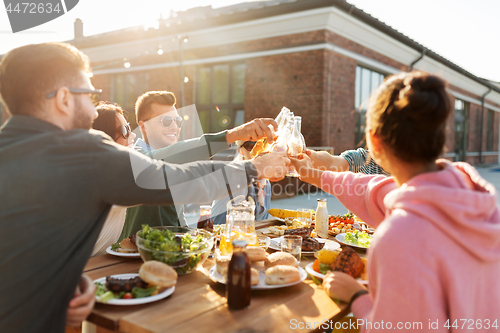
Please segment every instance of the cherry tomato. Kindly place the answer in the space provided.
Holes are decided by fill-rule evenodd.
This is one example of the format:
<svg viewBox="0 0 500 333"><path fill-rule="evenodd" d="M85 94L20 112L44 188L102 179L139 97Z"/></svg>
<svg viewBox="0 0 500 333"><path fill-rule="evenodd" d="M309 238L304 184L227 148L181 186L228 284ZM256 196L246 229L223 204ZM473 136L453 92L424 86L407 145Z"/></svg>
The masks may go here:
<svg viewBox="0 0 500 333"><path fill-rule="evenodd" d="M125 293L122 298L123 299L133 299L133 295L129 292L127 293Z"/></svg>
<svg viewBox="0 0 500 333"><path fill-rule="evenodd" d="M317 258L314 262L312 267L314 271L318 272L319 273L320 273L319 262Z"/></svg>

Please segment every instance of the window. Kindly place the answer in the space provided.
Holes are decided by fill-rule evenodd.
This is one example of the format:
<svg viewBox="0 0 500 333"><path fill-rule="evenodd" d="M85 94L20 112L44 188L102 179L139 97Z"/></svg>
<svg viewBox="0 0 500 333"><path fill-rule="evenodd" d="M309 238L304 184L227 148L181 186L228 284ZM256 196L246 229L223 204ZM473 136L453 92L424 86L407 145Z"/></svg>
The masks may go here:
<svg viewBox="0 0 500 333"><path fill-rule="evenodd" d="M355 143L357 146L363 139L365 134L366 114L370 95L383 83L384 75L368 69L358 66L356 69L355 92L355 107L357 111L356 114Z"/></svg>
<svg viewBox="0 0 500 333"><path fill-rule="evenodd" d="M135 103L138 97L149 90L149 73L135 73L133 74L117 74L112 77L113 91L113 99L112 101L120 105L123 109L128 111L129 113L128 121L131 123L132 127L136 127L136 122L134 114L135 110Z"/></svg>
<svg viewBox="0 0 500 333"><path fill-rule="evenodd" d="M214 133L243 124L244 120L244 100L245 72L246 68L245 64L217 64L217 65L201 67L197 69L196 104L201 124L205 133L209 132Z"/></svg>
<svg viewBox="0 0 500 333"><path fill-rule="evenodd" d="M466 161L467 142L466 137L467 139L468 120L467 113L467 106L465 102L459 99L455 99L455 149L454 147L455 155L455 161Z"/></svg>
<svg viewBox="0 0 500 333"><path fill-rule="evenodd" d="M487 145L486 150L489 151L493 151L493 144L494 124L494 111L492 110L488 110L487 121Z"/></svg>

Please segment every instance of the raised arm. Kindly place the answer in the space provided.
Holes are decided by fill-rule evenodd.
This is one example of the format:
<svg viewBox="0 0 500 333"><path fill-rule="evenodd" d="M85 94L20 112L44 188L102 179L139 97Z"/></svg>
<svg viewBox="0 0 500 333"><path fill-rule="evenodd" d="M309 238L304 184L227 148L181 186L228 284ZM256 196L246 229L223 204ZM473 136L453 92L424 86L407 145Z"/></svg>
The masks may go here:
<svg viewBox="0 0 500 333"><path fill-rule="evenodd" d="M295 167L298 171L302 180L316 186L337 197L342 204L361 219L370 225L374 227L378 226L383 220L385 215L385 207L383 203L383 199L387 193L396 188L396 186L392 179L384 176L374 175L355 174L350 172L332 172L319 170L314 168L310 159L306 156L302 154L301 159L290 158Z"/></svg>
<svg viewBox="0 0 500 333"><path fill-rule="evenodd" d="M250 162L233 162L229 163L209 161L194 162L182 165L170 164L150 158L130 149L121 147L108 140L104 139L96 145L102 150L98 157L105 166L102 170L94 170L101 183L107 185L100 188L106 188L99 194L106 203L125 205L146 204L157 205L199 203L205 203L228 195L228 191L237 192L258 178L283 178L286 172L286 168L289 163L288 158L275 154L268 154Z"/></svg>
<svg viewBox="0 0 500 333"><path fill-rule="evenodd" d="M314 168L326 171L339 171L337 172L345 171L349 171L349 165L348 161L344 158L340 156L336 156L329 153L325 151L321 151L307 150L306 153L310 158L313 164Z"/></svg>

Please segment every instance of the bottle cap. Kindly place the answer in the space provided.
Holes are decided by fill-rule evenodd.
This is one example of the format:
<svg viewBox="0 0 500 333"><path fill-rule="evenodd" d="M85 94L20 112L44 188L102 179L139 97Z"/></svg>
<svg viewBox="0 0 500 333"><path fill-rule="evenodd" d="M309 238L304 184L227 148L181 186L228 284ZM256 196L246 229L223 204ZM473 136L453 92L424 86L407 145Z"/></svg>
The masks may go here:
<svg viewBox="0 0 500 333"><path fill-rule="evenodd" d="M320 198L316 200L319 202L327 202L327 199L325 198Z"/></svg>

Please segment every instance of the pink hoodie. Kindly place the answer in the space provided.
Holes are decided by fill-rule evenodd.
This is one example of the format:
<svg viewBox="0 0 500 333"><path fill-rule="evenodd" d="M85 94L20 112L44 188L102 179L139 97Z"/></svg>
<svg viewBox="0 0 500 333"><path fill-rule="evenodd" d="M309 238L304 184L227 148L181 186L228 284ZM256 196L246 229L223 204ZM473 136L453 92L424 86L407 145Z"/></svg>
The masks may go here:
<svg viewBox="0 0 500 333"><path fill-rule="evenodd" d="M385 331L392 328L426 332L461 332L473 329L477 332L492 332L500 329L500 219L495 188L481 177L473 167L465 163L452 163L439 159L440 171L418 175L398 188L391 177L344 173L325 172L322 177L322 188L334 195L352 212L377 229L368 252L368 271L370 294L359 297L353 304L352 309L363 332Z"/></svg>

